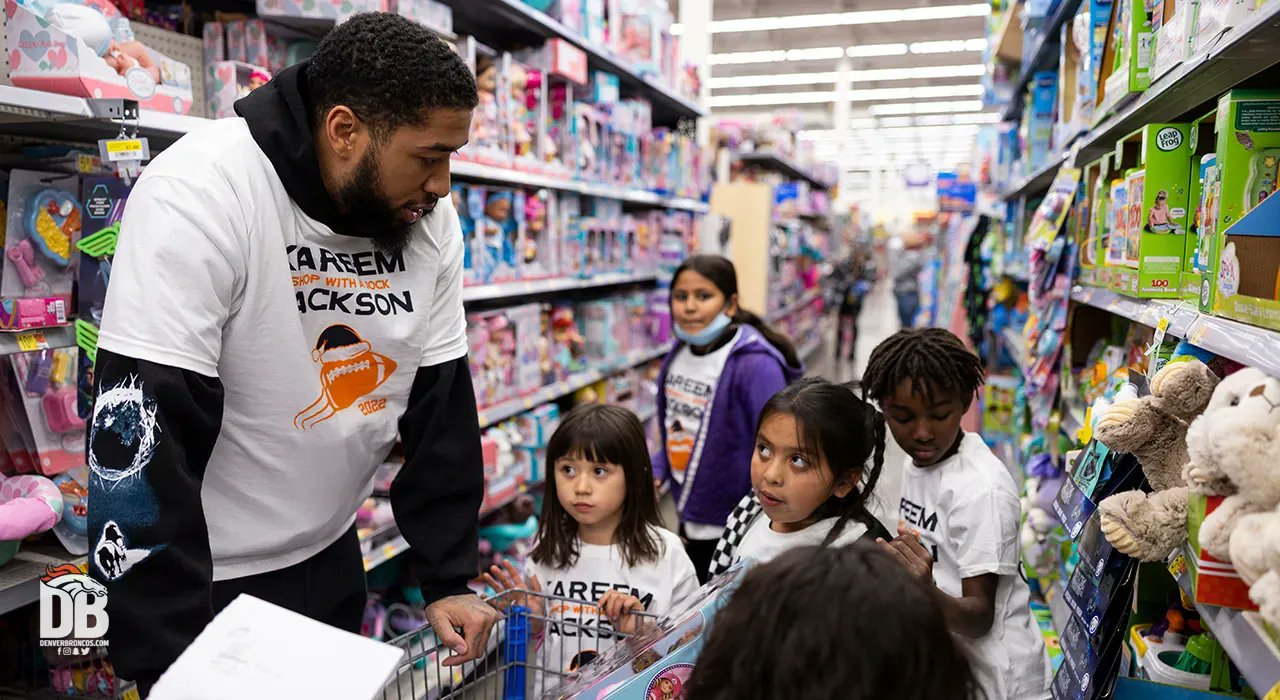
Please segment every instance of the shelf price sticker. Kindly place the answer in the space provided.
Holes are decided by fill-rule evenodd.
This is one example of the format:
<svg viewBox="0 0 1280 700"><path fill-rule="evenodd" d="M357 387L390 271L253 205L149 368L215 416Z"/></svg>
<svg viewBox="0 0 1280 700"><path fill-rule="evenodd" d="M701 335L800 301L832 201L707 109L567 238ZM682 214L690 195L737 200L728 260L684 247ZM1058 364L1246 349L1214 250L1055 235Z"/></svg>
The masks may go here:
<svg viewBox="0 0 1280 700"><path fill-rule="evenodd" d="M39 350L48 349L49 345L43 332L37 331L19 333L16 337L16 342L20 352L30 352Z"/></svg>
<svg viewBox="0 0 1280 700"><path fill-rule="evenodd" d="M1160 348L1164 341L1170 326L1170 320L1166 317L1162 317L1158 321L1151 345L1147 349L1144 354L1149 356L1154 354Z"/></svg>
<svg viewBox="0 0 1280 700"><path fill-rule="evenodd" d="M1182 577L1188 572L1188 566L1186 558L1183 553L1179 553L1169 562L1167 567L1170 573L1177 579Z"/></svg>

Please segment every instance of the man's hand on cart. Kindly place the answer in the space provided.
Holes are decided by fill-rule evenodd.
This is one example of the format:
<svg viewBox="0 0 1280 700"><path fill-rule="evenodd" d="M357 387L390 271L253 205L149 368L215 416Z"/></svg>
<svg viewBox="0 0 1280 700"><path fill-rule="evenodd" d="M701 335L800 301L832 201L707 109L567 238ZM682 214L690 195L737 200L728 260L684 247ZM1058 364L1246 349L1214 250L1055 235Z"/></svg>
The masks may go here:
<svg viewBox="0 0 1280 700"><path fill-rule="evenodd" d="M642 602L636 597L618 590L610 590L604 594L596 606L610 622L614 629L626 635L635 634L642 617L632 613L643 613L645 608Z"/></svg>
<svg viewBox="0 0 1280 700"><path fill-rule="evenodd" d="M484 582L498 594L488 602L492 607L505 616L512 605L523 606L529 610L530 630L535 635L541 632L546 615L545 598L541 595L542 591L541 585L536 576L531 576L526 580L509 560L505 560L502 566L492 566L489 573L483 576Z"/></svg>
<svg viewBox="0 0 1280 700"><path fill-rule="evenodd" d="M487 653L488 638L495 624L501 617L477 596L470 593L443 598L428 606L425 612L430 625L440 640L442 646L451 650L453 654L443 661L443 666L451 667L478 660Z"/></svg>

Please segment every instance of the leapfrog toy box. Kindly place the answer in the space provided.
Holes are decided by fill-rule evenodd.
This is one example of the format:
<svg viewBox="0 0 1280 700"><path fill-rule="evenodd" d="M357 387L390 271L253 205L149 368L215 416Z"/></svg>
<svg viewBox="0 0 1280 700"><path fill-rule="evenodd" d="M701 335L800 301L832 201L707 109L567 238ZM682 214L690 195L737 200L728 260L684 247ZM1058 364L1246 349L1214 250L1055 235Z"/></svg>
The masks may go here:
<svg viewBox="0 0 1280 700"><path fill-rule="evenodd" d="M192 68L138 42L129 22L112 3L105 0L49 3L47 15L39 15L29 5L5 0L6 30L10 80L14 86L89 98L116 98L136 100L142 108L185 115L192 107Z"/></svg>
<svg viewBox="0 0 1280 700"><path fill-rule="evenodd" d="M1123 268L1113 271L1113 288L1122 293L1142 298L1178 298L1187 225L1191 151L1189 145L1190 123L1160 123L1150 124L1117 142L1114 160L1125 173L1128 193L1127 214L1124 224L1125 250L1119 261ZM1111 246L1117 248L1116 234L1113 230Z"/></svg>
<svg viewBox="0 0 1280 700"><path fill-rule="evenodd" d="M1209 252L1208 272L1201 284L1201 310L1256 325L1280 330L1280 236L1276 227L1280 217L1280 208L1271 199L1276 191L1280 166L1280 90L1234 90L1220 97L1216 119L1217 209L1214 239L1206 241Z"/></svg>
<svg viewBox="0 0 1280 700"><path fill-rule="evenodd" d="M1198 302L1202 271L1205 266L1201 254L1203 237L1211 231L1212 227L1205 227L1205 217L1211 200L1206 189L1206 184L1212 186L1211 174L1216 168L1215 141L1214 136L1216 110L1192 122L1189 134L1190 162L1187 227L1187 234L1185 238L1179 297L1193 304Z"/></svg>
<svg viewBox="0 0 1280 700"><path fill-rule="evenodd" d="M598 700L649 700L684 697L683 689L689 678L718 611L724 607L746 573L749 564L741 563L707 582L687 601L647 632L637 634L612 647L583 670L568 677L560 687L544 696L563 699Z"/></svg>

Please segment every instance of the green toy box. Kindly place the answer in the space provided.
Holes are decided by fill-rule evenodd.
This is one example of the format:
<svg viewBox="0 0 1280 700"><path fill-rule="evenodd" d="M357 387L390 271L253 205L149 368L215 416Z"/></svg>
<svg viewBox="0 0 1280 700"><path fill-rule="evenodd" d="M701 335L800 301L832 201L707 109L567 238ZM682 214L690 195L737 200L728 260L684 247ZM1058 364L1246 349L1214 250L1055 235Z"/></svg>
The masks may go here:
<svg viewBox="0 0 1280 700"><path fill-rule="evenodd" d="M1204 496L1192 492L1188 498L1187 522L1188 528L1188 543L1185 564L1189 571L1193 587L1195 601L1204 604L1237 609L1256 610L1256 606L1249 597L1249 586L1234 569L1232 565L1202 547L1199 540L1199 532L1205 518L1223 504L1224 496ZM1178 563L1176 556L1170 567L1175 569Z"/></svg>
<svg viewBox="0 0 1280 700"><path fill-rule="evenodd" d="M1198 303L1202 273L1204 269L1203 260L1199 255L1201 235L1205 231L1204 218L1208 198L1204 185L1210 169L1217 163L1213 151L1216 144L1214 136L1216 110L1193 122L1189 133L1190 169L1188 180L1188 206L1192 208L1187 217L1188 230L1185 238L1179 298L1194 303Z"/></svg>
<svg viewBox="0 0 1280 700"><path fill-rule="evenodd" d="M1116 213L1106 262L1113 267L1112 288L1121 293L1142 298L1177 298L1179 294L1188 217L1188 183L1191 155L1189 144L1190 123L1160 123L1148 125L1117 142L1114 157L1117 170L1125 173L1124 211Z"/></svg>
<svg viewBox="0 0 1280 700"><path fill-rule="evenodd" d="M1219 99L1215 125L1218 190L1212 236L1202 236L1208 254L1207 271L1201 285L1200 310L1256 325L1280 330L1280 304L1277 286L1280 268L1280 233L1274 218L1277 207L1267 200L1275 192L1280 175L1280 90L1232 90ZM1269 206L1259 207L1265 201Z"/></svg>
<svg viewBox="0 0 1280 700"><path fill-rule="evenodd" d="M1100 123L1129 98L1148 89L1151 83L1152 30L1145 0L1116 0L1112 5L1112 14L1102 60L1102 69L1099 79L1098 106L1093 115L1094 124Z"/></svg>

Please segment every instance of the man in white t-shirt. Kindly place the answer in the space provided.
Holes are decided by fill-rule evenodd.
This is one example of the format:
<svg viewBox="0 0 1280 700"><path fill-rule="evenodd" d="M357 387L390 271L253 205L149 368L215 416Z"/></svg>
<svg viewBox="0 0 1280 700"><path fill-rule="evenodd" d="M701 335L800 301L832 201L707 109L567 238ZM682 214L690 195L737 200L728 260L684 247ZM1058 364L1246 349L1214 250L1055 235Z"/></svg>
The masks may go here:
<svg viewBox="0 0 1280 700"><path fill-rule="evenodd" d="M466 144L478 90L466 64L429 30L394 14L356 14L325 37L312 58L284 71L236 105L238 118L220 120L185 136L150 163L129 196L107 298L96 368L98 391L89 442L91 573L108 588L112 660L118 673L147 689L221 609L239 594L250 594L350 631L358 631L366 601L361 551L353 526L355 510L370 492L373 474L400 435L407 460L390 488L395 519L412 549L409 562L429 604L427 615L458 665L483 653L496 614L466 588L477 569L477 520L484 486L477 414L469 371L461 290L464 243L450 196L449 155Z"/></svg>

